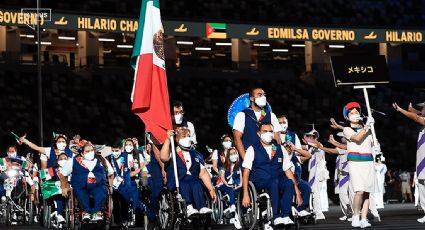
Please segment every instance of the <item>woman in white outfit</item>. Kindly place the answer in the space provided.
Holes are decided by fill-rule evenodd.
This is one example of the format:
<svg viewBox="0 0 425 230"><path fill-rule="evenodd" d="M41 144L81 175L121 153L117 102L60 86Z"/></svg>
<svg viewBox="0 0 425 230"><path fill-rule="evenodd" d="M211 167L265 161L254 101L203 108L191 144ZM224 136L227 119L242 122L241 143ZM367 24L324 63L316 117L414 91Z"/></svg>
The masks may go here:
<svg viewBox="0 0 425 230"><path fill-rule="evenodd" d="M373 154L372 147L373 142L370 130L371 125L374 123L373 118L369 118L365 125L361 122L360 111L360 105L355 102L349 102L344 108L344 117L349 121L350 126L343 129L344 136L347 140L347 149L348 153L347 158L348 162L348 170L350 178L350 185L355 193L353 204L353 208L352 227L359 228L366 228L371 226L367 219L367 215L369 208L369 194L375 192L375 184L376 180Z"/></svg>
<svg viewBox="0 0 425 230"><path fill-rule="evenodd" d="M327 212L329 207L328 201L327 186L327 181L329 178L329 172L326 167L325 151L318 149L316 145L319 133L314 129L308 133L304 134L304 140L309 147L308 150L312 156L309 162L308 168L309 172L309 178L308 183L312 191L313 199L313 209L316 215L316 220L326 219L323 212Z"/></svg>

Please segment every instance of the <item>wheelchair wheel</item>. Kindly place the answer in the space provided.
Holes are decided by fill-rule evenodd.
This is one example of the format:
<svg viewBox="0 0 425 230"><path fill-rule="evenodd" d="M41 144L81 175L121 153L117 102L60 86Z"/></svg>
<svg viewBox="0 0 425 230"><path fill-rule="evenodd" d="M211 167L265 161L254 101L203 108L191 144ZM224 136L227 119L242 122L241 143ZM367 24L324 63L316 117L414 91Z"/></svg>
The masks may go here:
<svg viewBox="0 0 425 230"><path fill-rule="evenodd" d="M42 215L43 213L42 225L43 227L48 229L52 228L51 217L51 207L46 200L43 199L43 208Z"/></svg>
<svg viewBox="0 0 425 230"><path fill-rule="evenodd" d="M248 195L250 199L251 203L249 207L247 208L243 207L242 205L243 195L243 191L240 192L238 196L238 203L237 208L240 220L241 223L244 229L252 230L256 228L257 228L258 222L259 221L257 217L259 214L259 210L257 200L257 193L255 187L252 182L249 182L248 189Z"/></svg>
<svg viewBox="0 0 425 230"><path fill-rule="evenodd" d="M75 227L75 216L74 212L73 203L72 197L70 197L67 202L66 208L65 211L65 216L66 222L68 226L69 229L74 229Z"/></svg>
<svg viewBox="0 0 425 230"><path fill-rule="evenodd" d="M11 226L12 224L11 215L12 217L11 211L12 213L12 208L10 203L8 202L6 206L5 215L5 220L6 226Z"/></svg>
<svg viewBox="0 0 425 230"><path fill-rule="evenodd" d="M112 214L113 206L112 195L108 193L108 198L106 206L105 215L105 229L108 230L109 230L110 227L112 222Z"/></svg>
<svg viewBox="0 0 425 230"><path fill-rule="evenodd" d="M160 195L158 212L159 226L161 230L171 230L176 228L175 224L177 217L175 206L177 202L171 191L164 190Z"/></svg>
<svg viewBox="0 0 425 230"><path fill-rule="evenodd" d="M216 196L217 194L216 202L214 203L212 203L212 208L213 212L211 217L213 222L216 223L222 223L224 218L223 217L223 197L221 191L218 189L216 189Z"/></svg>
<svg viewBox="0 0 425 230"><path fill-rule="evenodd" d="M30 198L26 199L25 198L24 204L25 202L24 209L24 213L23 217L24 223L28 223L28 224L32 225L34 221L34 207L33 203Z"/></svg>

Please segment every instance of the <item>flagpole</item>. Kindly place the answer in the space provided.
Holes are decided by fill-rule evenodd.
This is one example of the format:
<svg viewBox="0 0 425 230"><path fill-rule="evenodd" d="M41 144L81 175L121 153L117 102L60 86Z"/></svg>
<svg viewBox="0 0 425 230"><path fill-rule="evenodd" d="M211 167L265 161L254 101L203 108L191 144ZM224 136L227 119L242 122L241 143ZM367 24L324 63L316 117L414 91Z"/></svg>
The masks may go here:
<svg viewBox="0 0 425 230"><path fill-rule="evenodd" d="M171 136L170 141L171 141L172 157L174 172L175 181L177 193L178 198L180 196L179 185L178 175L176 159L176 153L175 149L174 136Z"/></svg>
<svg viewBox="0 0 425 230"><path fill-rule="evenodd" d="M41 58L41 34L40 13L40 0L37 0L37 77L38 99L38 120L39 142L40 146L43 146L43 114L42 95L42 79Z"/></svg>

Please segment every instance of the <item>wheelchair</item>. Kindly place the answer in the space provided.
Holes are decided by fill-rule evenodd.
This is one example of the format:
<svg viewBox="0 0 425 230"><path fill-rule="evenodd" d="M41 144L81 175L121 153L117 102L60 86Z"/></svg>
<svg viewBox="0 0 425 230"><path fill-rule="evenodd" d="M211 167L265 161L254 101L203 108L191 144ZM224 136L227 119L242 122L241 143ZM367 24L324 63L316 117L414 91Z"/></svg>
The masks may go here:
<svg viewBox="0 0 425 230"><path fill-rule="evenodd" d="M108 194L106 200L104 204L103 213L103 219L98 221L93 221L91 220L87 222L83 222L82 217L83 210L79 202L71 188L71 195L69 201L69 208L70 206L69 215L69 229L74 230L78 230L83 229L84 225L88 224L90 225L94 225L103 226L104 230L109 230L111 226L112 220L112 207L113 209L112 195L108 189ZM90 202L92 202L92 197L90 197Z"/></svg>
<svg viewBox="0 0 425 230"><path fill-rule="evenodd" d="M21 166L12 166L4 172L1 175L6 196L2 197L0 206L3 212L3 222L8 226L19 224L33 224L35 210L36 208L34 204L31 200L30 188L26 181L25 176L26 172L22 170Z"/></svg>
<svg viewBox="0 0 425 230"><path fill-rule="evenodd" d="M187 217L186 203L179 193L175 190L170 192L168 189L164 188L160 195L159 200L158 219L159 229L164 230L171 230L175 229L178 230L190 226L192 229L207 230L211 229L211 215L203 215L195 214L190 217L191 218ZM213 203L209 194L204 189L204 194L206 205L206 207L211 208Z"/></svg>
<svg viewBox="0 0 425 230"><path fill-rule="evenodd" d="M71 204L70 198L66 200L68 201L65 203L64 213L63 217L65 218L65 223L59 223L56 217L57 214L55 210L53 213L54 201L53 197L50 197L46 199L43 199L42 208L42 218L41 225L45 228L49 229L64 228L69 228L70 226ZM58 196L60 195L55 195Z"/></svg>
<svg viewBox="0 0 425 230"><path fill-rule="evenodd" d="M257 191L253 183L250 180L248 187L248 193L251 203L248 208L243 207L242 203L243 197L243 191L239 192L237 203L237 212L239 216L242 227L249 230L257 229L261 228L266 224L272 221L273 215L271 203L271 199L267 192L264 190Z"/></svg>
<svg viewBox="0 0 425 230"><path fill-rule="evenodd" d="M229 195L224 193L218 188L215 189L217 198L217 202L213 203L212 207L213 211L212 216L212 221L217 224L230 224L230 219L232 218L230 210L230 199ZM238 197L235 193L235 206L236 206L238 198Z"/></svg>

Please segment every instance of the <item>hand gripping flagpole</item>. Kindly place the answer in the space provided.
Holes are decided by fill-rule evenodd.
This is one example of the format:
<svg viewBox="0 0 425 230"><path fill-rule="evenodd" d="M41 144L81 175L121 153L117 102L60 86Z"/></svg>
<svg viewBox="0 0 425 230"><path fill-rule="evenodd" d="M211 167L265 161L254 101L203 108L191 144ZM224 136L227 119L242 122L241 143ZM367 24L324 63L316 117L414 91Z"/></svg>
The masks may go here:
<svg viewBox="0 0 425 230"><path fill-rule="evenodd" d="M177 193L178 198L180 198L179 184L178 175L176 159L177 156L176 155L174 139L174 136L171 136L170 138L172 153L172 160L174 172L175 182Z"/></svg>
<svg viewBox="0 0 425 230"><path fill-rule="evenodd" d="M372 111L370 105L367 89L370 88L375 88L375 86L373 85L367 85L363 86L354 86L354 89L363 89L363 91L365 99L368 115L368 117L372 117ZM377 141L376 133L375 131L374 124L372 124L370 128L371 128L372 135L373 141L374 146L379 146L379 144Z"/></svg>

